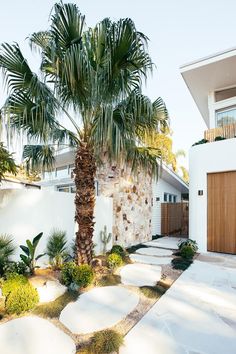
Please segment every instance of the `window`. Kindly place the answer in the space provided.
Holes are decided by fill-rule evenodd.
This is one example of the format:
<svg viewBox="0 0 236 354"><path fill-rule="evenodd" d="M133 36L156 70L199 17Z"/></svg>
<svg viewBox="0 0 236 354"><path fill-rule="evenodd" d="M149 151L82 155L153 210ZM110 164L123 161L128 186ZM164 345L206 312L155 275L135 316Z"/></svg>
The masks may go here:
<svg viewBox="0 0 236 354"><path fill-rule="evenodd" d="M56 168L56 177L59 178L64 178L68 177L68 168L67 166L64 166Z"/></svg>
<svg viewBox="0 0 236 354"><path fill-rule="evenodd" d="M57 187L57 191L62 192L64 192L69 193L70 191L70 186L64 185L66 186L59 186Z"/></svg>
<svg viewBox="0 0 236 354"><path fill-rule="evenodd" d="M57 191L61 192L72 193L76 193L76 188L74 184L67 184L63 185L57 186ZM98 196L98 181L95 181L95 195Z"/></svg>
<svg viewBox="0 0 236 354"><path fill-rule="evenodd" d="M219 127L231 124L236 122L236 108L234 105L233 107L229 107L229 108L216 111L216 126Z"/></svg>
<svg viewBox="0 0 236 354"><path fill-rule="evenodd" d="M169 193L164 193L164 202L172 203L176 203L177 201L177 196L173 194Z"/></svg>

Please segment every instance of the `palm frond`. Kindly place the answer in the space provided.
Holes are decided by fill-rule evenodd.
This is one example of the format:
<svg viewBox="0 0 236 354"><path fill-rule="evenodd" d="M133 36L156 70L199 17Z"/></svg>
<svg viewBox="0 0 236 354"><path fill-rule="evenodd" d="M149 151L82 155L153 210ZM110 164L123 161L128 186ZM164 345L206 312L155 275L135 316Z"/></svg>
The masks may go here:
<svg viewBox="0 0 236 354"><path fill-rule="evenodd" d="M26 166L27 171L43 171L47 170L51 171L53 169L55 162L55 150L53 146L45 145L26 145L24 146L23 155L23 159Z"/></svg>

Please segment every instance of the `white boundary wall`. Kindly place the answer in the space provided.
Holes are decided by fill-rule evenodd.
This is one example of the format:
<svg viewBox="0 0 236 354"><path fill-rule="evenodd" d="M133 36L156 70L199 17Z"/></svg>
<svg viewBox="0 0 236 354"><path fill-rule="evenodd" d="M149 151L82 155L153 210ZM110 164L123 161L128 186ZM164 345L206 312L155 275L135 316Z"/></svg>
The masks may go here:
<svg viewBox="0 0 236 354"><path fill-rule="evenodd" d="M200 252L207 252L207 173L230 171L236 171L236 160L235 156L236 148L236 139L229 139L195 146L191 148L189 157L190 161L189 167L190 171L190 183L189 206L189 229L190 227L189 237L197 241ZM203 195L198 196L198 190L203 190Z"/></svg>
<svg viewBox="0 0 236 354"><path fill-rule="evenodd" d="M45 252L48 235L53 228L64 230L67 232L68 245L72 245L72 241L75 237L75 228L74 217L75 213L74 198L74 194L60 192L26 189L22 190L12 189L0 190L0 234L5 233L12 235L16 245L25 244L26 239L31 239L39 233L43 231L43 236L40 242L37 250L37 254ZM103 248L100 240L100 232L106 224L108 232L112 232L113 204L112 198L102 197L96 197L94 243L97 245L95 249L97 254ZM43 257L40 262L40 265L47 265L47 257ZM16 258L21 252L20 248L17 247ZM109 249L112 245L112 239L107 248Z"/></svg>

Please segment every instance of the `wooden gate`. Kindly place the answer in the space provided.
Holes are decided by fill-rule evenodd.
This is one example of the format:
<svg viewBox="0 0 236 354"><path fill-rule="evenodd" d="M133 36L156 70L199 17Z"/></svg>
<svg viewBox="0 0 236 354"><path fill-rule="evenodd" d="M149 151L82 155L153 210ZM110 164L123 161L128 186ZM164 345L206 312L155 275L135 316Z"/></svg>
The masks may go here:
<svg viewBox="0 0 236 354"><path fill-rule="evenodd" d="M208 251L211 251L227 253L236 254L236 171L231 172L213 173L207 175L208 191L208 226L207 231L208 239L207 241Z"/></svg>
<svg viewBox="0 0 236 354"><path fill-rule="evenodd" d="M184 202L180 203L162 203L161 206L161 234L164 235L175 235L188 236L189 214L189 203L187 202Z"/></svg>

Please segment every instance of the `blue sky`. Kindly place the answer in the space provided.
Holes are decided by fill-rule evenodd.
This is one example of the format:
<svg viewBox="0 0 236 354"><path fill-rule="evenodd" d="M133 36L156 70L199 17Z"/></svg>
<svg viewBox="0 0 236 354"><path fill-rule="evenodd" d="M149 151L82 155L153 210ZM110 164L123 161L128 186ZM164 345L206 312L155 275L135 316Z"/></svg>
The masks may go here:
<svg viewBox="0 0 236 354"><path fill-rule="evenodd" d="M171 124L173 131L174 148L188 150L192 143L202 138L205 126L197 109L179 72L180 65L219 51L236 46L236 26L235 22L236 0L144 0L121 0L117 1L105 0L80 0L75 2L86 16L86 21L89 26L93 26L97 22L105 17L116 19L123 17L131 17L135 22L138 29L146 34L150 38L149 50L156 67L153 75L144 91L153 99L160 96L165 100L171 116ZM50 10L55 1L49 0L10 0L2 1L0 15L0 42L7 42L18 41L28 55L26 38L30 33L47 28ZM33 64L35 59L31 58Z"/></svg>

